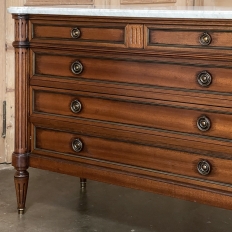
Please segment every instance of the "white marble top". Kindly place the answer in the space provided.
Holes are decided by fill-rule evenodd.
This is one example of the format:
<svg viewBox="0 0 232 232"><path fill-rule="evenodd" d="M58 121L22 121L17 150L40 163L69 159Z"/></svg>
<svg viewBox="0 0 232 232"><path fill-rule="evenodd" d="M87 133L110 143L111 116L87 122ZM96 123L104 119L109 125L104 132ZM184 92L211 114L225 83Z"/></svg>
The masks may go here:
<svg viewBox="0 0 232 232"><path fill-rule="evenodd" d="M232 7L218 7L214 6L192 7L157 7L123 6L116 6L118 7L111 6L107 6L97 7L92 5L90 6L59 6L21 7L12 7L8 8L8 12L14 14L35 14L58 15L95 16L101 16L124 17L149 18L188 18L211 19L232 19Z"/></svg>

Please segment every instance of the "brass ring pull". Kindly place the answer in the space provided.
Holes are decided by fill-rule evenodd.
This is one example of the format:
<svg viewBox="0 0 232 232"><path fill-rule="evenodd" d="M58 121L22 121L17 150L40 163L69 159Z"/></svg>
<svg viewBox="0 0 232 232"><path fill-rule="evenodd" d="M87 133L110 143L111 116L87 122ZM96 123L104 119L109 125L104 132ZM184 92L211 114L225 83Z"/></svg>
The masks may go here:
<svg viewBox="0 0 232 232"><path fill-rule="evenodd" d="M205 87L211 86L210 85L212 82L212 76L209 72L205 71L203 71L199 73L197 77L197 80L200 86Z"/></svg>
<svg viewBox="0 0 232 232"><path fill-rule="evenodd" d="M74 74L78 74L82 73L83 69L83 65L80 63L82 62L76 61L74 63L73 62L71 66L71 70Z"/></svg>
<svg viewBox="0 0 232 232"><path fill-rule="evenodd" d="M202 175L204 175L204 176L209 174L211 170L211 166L209 162L205 160L200 160L197 166L197 168L198 172Z"/></svg>
<svg viewBox="0 0 232 232"><path fill-rule="evenodd" d="M79 152L83 149L83 145L82 141L78 138L79 139L74 139L72 142L72 148L75 152Z"/></svg>
<svg viewBox="0 0 232 232"><path fill-rule="evenodd" d="M70 105L70 108L73 113L79 113L81 111L82 107L81 102L77 100L73 100Z"/></svg>
<svg viewBox="0 0 232 232"><path fill-rule="evenodd" d="M81 33L79 28L76 27L71 30L71 34L72 38L75 38L76 39L80 37Z"/></svg>
<svg viewBox="0 0 232 232"><path fill-rule="evenodd" d="M204 116L199 117L197 120L197 126L200 131L208 131L210 129L211 125L210 119L207 117L203 115Z"/></svg>
<svg viewBox="0 0 232 232"><path fill-rule="evenodd" d="M204 32L199 38L200 44L204 46L206 46L210 44L212 40L211 36L209 36L211 35L206 32Z"/></svg>

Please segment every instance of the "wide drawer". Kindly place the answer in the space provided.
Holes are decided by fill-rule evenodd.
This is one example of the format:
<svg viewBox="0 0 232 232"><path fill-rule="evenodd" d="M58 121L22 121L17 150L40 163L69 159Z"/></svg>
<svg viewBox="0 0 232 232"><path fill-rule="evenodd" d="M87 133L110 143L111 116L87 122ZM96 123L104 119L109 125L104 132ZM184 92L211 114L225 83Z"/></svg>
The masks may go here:
<svg viewBox="0 0 232 232"><path fill-rule="evenodd" d="M168 25L164 26L158 25L146 25L145 27L147 39L145 44L146 48L154 48L158 46L173 47L190 47L195 48L199 47L212 49L222 48L231 49L232 45L232 30L228 27L226 28L222 26L221 29L220 28L207 25L203 26L200 22L198 26L192 26L194 25L189 26L183 25L184 26L174 25L170 26Z"/></svg>
<svg viewBox="0 0 232 232"><path fill-rule="evenodd" d="M149 169L150 171L163 172L167 173L169 175L182 175L188 178L192 177L206 180L217 181L232 184L231 176L232 164L231 160L226 160L213 157L206 157L202 155L177 151L158 148L156 147L127 143L116 140L111 140L103 138L92 137L76 133L77 134L36 127L34 130L34 141L32 146L33 148L32 152L36 152L36 150L40 150L48 156L52 156L52 153L63 154L65 159L68 159L68 156L77 156L86 159L92 159L96 161L114 164L127 165L141 169Z"/></svg>
<svg viewBox="0 0 232 232"><path fill-rule="evenodd" d="M43 53L35 52L33 57L34 67L31 76L48 76L52 78L59 77L73 79L96 80L125 83L126 84L149 85L168 88L209 91L226 92L231 92L232 85L231 78L232 71L230 66L220 66L216 67L207 63L202 63L198 64L194 63L178 63L174 60L164 61L153 58L149 60L139 57L131 59L116 57L106 57L98 55L89 56L82 53L76 53L72 55L65 52L61 55Z"/></svg>
<svg viewBox="0 0 232 232"><path fill-rule="evenodd" d="M141 126L151 128L157 128L170 131L183 132L193 134L200 134L200 135L232 139L232 116L224 113L218 113L201 109L197 109L197 105L193 105L192 108L181 108L178 104L171 106L168 102L167 105L152 104L139 99L127 100L122 100L112 95L106 95L104 96L91 93L77 92L71 94L65 91L60 90L56 93L54 90L44 89L33 89L32 100L33 113L39 113L73 117L104 121L110 123L120 123L135 126Z"/></svg>
<svg viewBox="0 0 232 232"><path fill-rule="evenodd" d="M32 30L31 42L38 42L41 44L46 43L55 44L60 43L77 46L93 46L116 47L126 47L126 24L122 23L99 23L76 21L71 22L59 21L43 21L31 20Z"/></svg>

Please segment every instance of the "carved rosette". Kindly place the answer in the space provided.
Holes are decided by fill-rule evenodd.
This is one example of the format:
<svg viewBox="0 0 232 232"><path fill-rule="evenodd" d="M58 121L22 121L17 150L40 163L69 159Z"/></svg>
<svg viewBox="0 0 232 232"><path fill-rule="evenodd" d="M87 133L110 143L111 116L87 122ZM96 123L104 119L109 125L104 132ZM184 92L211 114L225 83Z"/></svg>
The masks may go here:
<svg viewBox="0 0 232 232"><path fill-rule="evenodd" d="M28 63L28 51L29 47L28 32L28 15L13 15L13 19L15 20L15 40L13 43L15 50L15 147L14 152L12 155L12 165L16 168L15 178L16 196L17 194L18 209L19 213L23 213L25 208L26 197L28 184L29 174L26 170L27 170L28 166L28 143L27 139L28 135L28 103L27 99L28 87L28 78L29 74Z"/></svg>

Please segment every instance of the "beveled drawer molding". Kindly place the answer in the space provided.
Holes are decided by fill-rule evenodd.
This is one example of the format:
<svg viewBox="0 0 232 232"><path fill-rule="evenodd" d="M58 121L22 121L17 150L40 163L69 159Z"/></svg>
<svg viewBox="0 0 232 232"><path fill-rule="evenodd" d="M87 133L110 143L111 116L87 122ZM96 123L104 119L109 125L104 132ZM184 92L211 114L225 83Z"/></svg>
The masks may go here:
<svg viewBox="0 0 232 232"><path fill-rule="evenodd" d="M100 162L113 162L114 164L129 165L136 167L146 168L152 171L162 171L170 174L172 173L182 175L186 178L194 177L199 179L203 179L227 183L232 185L232 181L228 172L232 164L232 160L228 161L196 154L190 154L183 152L178 152L170 150L157 148L151 146L147 147L142 145L126 143L116 140L112 140L84 135L45 129L43 128L35 128L35 139L34 153L38 150L45 152L47 151L60 153L60 154L68 156L76 156L85 159L94 159ZM210 163L210 172L201 167L207 162L201 162L206 159L208 164ZM73 148L73 142L76 141L77 147L75 151ZM110 149L113 152L106 152ZM173 162L166 162L167 159ZM198 173L200 168L202 173ZM134 152L130 153L132 149ZM51 146L48 144L54 144Z"/></svg>
<svg viewBox="0 0 232 232"><path fill-rule="evenodd" d="M118 47L126 47L126 37L125 33L127 24L123 23L118 24L112 23L100 23L96 25L92 21L91 23L80 21L82 22L76 21L70 22L69 26L64 22L51 21L42 23L38 20L31 20L32 32L31 38L31 42L39 40L42 43L54 43L61 42L69 44L75 46L82 45L80 46L87 45L98 46L105 47L103 46ZM74 31L78 31L78 36L74 36Z"/></svg>
<svg viewBox="0 0 232 232"><path fill-rule="evenodd" d="M155 86L172 88L176 88L217 92L231 92L232 85L231 78L231 72L232 66L224 66L224 63L219 63L210 65L207 61L198 63L189 61L181 62L177 60L154 59L153 57L149 58L145 56L137 56L136 54L132 57L125 57L118 55L114 55L108 56L104 53L96 54L77 52L70 54L70 52L60 53L55 50L41 49L39 50L34 50L31 60L34 64L34 69L32 75L37 76L48 76L51 78L56 78L58 77L88 80L96 80L116 82ZM74 64L78 64L79 69L74 72L72 67Z"/></svg>
<svg viewBox="0 0 232 232"><path fill-rule="evenodd" d="M126 125L141 126L151 128L157 128L165 130L195 134L199 134L228 139L232 140L232 115L214 113L212 112L207 112L207 105L204 110L198 110L196 105L195 109L191 108L183 108L177 104L173 105L169 104L165 105L151 104L145 101L134 100L128 101L118 99L109 95L104 97L95 95L95 97L89 96L88 97L83 93L79 95L70 95L66 92L60 93L45 91L33 91L33 111L36 113L45 113L47 114L82 118L126 124ZM80 106L78 112L74 112L70 106L73 102L77 102ZM228 127L227 131L224 131L224 126Z"/></svg>
<svg viewBox="0 0 232 232"><path fill-rule="evenodd" d="M184 47L200 47L204 46L204 48L210 47L216 49L217 47L221 47L229 49L232 45L232 30L228 29L221 29L214 26L205 26L193 27L190 29L184 26L183 27L173 26L163 26L149 25L145 25L145 29L147 32L147 41L146 45L145 45L147 49L155 49L156 46L160 46L175 47L179 46Z"/></svg>

